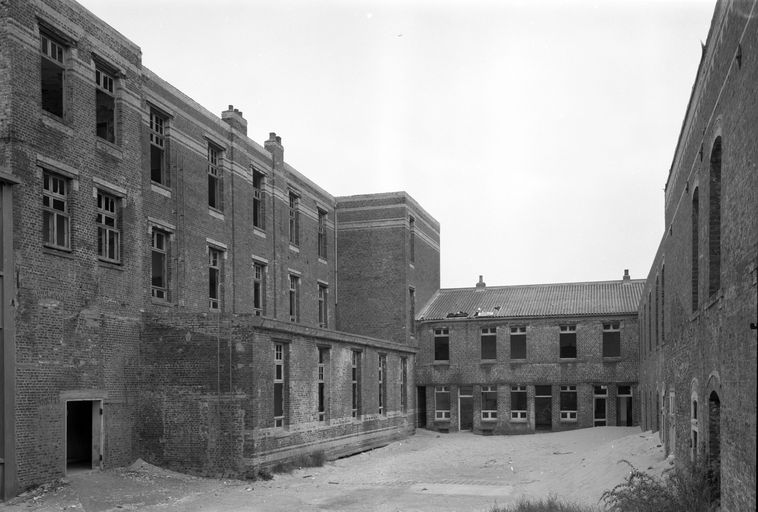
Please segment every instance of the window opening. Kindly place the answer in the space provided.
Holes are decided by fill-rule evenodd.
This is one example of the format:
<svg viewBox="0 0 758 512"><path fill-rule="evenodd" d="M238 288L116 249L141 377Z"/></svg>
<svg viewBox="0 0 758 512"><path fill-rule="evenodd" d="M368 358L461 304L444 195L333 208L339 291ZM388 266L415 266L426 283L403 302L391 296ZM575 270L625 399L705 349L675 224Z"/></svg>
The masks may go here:
<svg viewBox="0 0 758 512"><path fill-rule="evenodd" d="M120 263L121 258L120 241L120 232L118 215L119 211L117 198L98 190L97 193L97 212L96 219L98 231L98 257L104 260L115 263Z"/></svg>
<svg viewBox="0 0 758 512"><path fill-rule="evenodd" d="M220 211L223 209L222 201L223 201L221 164L220 166L221 151L209 143L207 150L208 168L208 206Z"/></svg>
<svg viewBox="0 0 758 512"><path fill-rule="evenodd" d="M328 246L327 235L327 212L323 210L319 209L318 212L318 256L323 259L327 259L327 250Z"/></svg>
<svg viewBox="0 0 758 512"><path fill-rule="evenodd" d="M168 268L167 263L169 234L153 228L151 239L151 296L157 299L164 300L168 300Z"/></svg>
<svg viewBox="0 0 758 512"><path fill-rule="evenodd" d="M293 192L289 192L289 242L294 246L299 246L299 219L300 215L299 208L299 196Z"/></svg>
<svg viewBox="0 0 758 512"><path fill-rule="evenodd" d="M691 303L693 312L697 311L699 299L699 198L698 189L696 188L693 193L691 214L692 218L691 233L691 252Z"/></svg>
<svg viewBox="0 0 758 512"><path fill-rule="evenodd" d="M559 340L560 348L560 358L577 358L576 332L576 325L561 325L560 328Z"/></svg>
<svg viewBox="0 0 758 512"><path fill-rule="evenodd" d="M449 361L449 328L438 328L434 330L434 361Z"/></svg>
<svg viewBox="0 0 758 512"><path fill-rule="evenodd" d="M100 68L96 68L95 76L96 88L96 132L97 136L110 142L115 142L115 108L114 85L114 77Z"/></svg>
<svg viewBox="0 0 758 512"><path fill-rule="evenodd" d="M166 147L165 142L165 134L166 118L161 115L154 110L150 110L150 171L151 181L164 186L168 186L168 175L166 167L165 152Z"/></svg>
<svg viewBox="0 0 758 512"><path fill-rule="evenodd" d="M58 117L63 117L64 93L64 62L66 51L66 46L43 31L40 35L41 39L41 105L44 110Z"/></svg>
<svg viewBox="0 0 758 512"><path fill-rule="evenodd" d="M577 391L575 385L569 385L567 386L560 386L560 418L562 422L577 422Z"/></svg>
<svg viewBox="0 0 758 512"><path fill-rule="evenodd" d="M435 420L450 420L450 392L448 386L435 386Z"/></svg>
<svg viewBox="0 0 758 512"><path fill-rule="evenodd" d="M378 376L378 411L381 416L385 414L386 386L385 388L386 363L386 355L379 355Z"/></svg>
<svg viewBox="0 0 758 512"><path fill-rule="evenodd" d="M496 334L497 330L494 326L489 328L482 328L481 331L480 341L481 345L481 360L496 360L497 358L496 340L497 338Z"/></svg>
<svg viewBox="0 0 758 512"><path fill-rule="evenodd" d="M299 322L299 296L300 280L298 276L290 275L289 278L289 316L291 322Z"/></svg>
<svg viewBox="0 0 758 512"><path fill-rule="evenodd" d="M525 422L527 418L527 391L526 386L521 385L511 386L511 421L520 421Z"/></svg>
<svg viewBox="0 0 758 512"><path fill-rule="evenodd" d="M602 347L603 357L620 357L621 353L620 326L620 322L607 322L603 324Z"/></svg>
<svg viewBox="0 0 758 512"><path fill-rule="evenodd" d="M351 380L352 398L352 418L358 418L360 414L361 395L360 376L361 378L360 371L361 353L353 350L352 355Z"/></svg>
<svg viewBox="0 0 758 512"><path fill-rule="evenodd" d="M284 345L277 342L274 346L274 427L283 427L285 414L284 403L285 368L284 349Z"/></svg>
<svg viewBox="0 0 758 512"><path fill-rule="evenodd" d="M326 420L326 403L327 399L326 380L326 367L328 356L328 349L324 347L319 347L318 350L318 421L322 422Z"/></svg>
<svg viewBox="0 0 758 512"><path fill-rule="evenodd" d="M265 230L265 210L264 191L265 175L257 170L253 170L253 226L258 229Z"/></svg>
<svg viewBox="0 0 758 512"><path fill-rule="evenodd" d="M253 265L253 304L254 314L257 316L261 316L265 314L265 265L255 262Z"/></svg>
<svg viewBox="0 0 758 512"><path fill-rule="evenodd" d="M709 253L709 296L715 295L719 290L721 285L720 281L721 263L721 171L722 149L721 137L717 137L714 143L710 161L709 202L709 239L708 243Z"/></svg>
<svg viewBox="0 0 758 512"><path fill-rule="evenodd" d="M323 328L328 328L328 287L324 285L319 284L318 289L318 310L319 326Z"/></svg>
<svg viewBox="0 0 758 512"><path fill-rule="evenodd" d="M49 246L64 249L70 249L70 228L68 179L46 172L43 178L43 223L44 243Z"/></svg>
<svg viewBox="0 0 758 512"><path fill-rule="evenodd" d="M209 307L213 310L220 310L221 295L220 291L221 279L221 260L222 256L221 251L211 248L210 247L208 252L209 256Z"/></svg>
<svg viewBox="0 0 758 512"><path fill-rule="evenodd" d="M481 390L481 399L482 403L481 408L481 416L482 420L497 420L497 390L496 386L483 386Z"/></svg>
<svg viewBox="0 0 758 512"><path fill-rule="evenodd" d="M510 355L511 359L520 360L527 358L526 335L526 326L516 326L510 328L510 345L511 353Z"/></svg>

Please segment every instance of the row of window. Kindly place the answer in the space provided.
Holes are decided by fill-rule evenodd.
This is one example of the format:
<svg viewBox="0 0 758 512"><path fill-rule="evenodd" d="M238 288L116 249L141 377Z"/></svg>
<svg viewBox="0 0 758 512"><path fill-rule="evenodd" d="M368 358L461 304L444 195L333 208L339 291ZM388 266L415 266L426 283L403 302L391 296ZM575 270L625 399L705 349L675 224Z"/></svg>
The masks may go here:
<svg viewBox="0 0 758 512"><path fill-rule="evenodd" d="M287 351L288 345L283 343L274 343L274 371L273 418L274 426L281 427L286 425L287 400L288 364ZM329 347L318 347L317 362L317 417L319 422L326 422L329 418L330 385L331 385L330 351ZM362 404L362 351L353 351L351 355L350 390L350 399L351 417L358 419L364 412ZM376 383L378 403L377 414L386 415L387 385L387 355L379 353L378 358L377 379ZM401 412L406 414L408 405L408 360L404 356L400 360L399 399Z"/></svg>
<svg viewBox="0 0 758 512"><path fill-rule="evenodd" d="M602 340L602 358L621 357L621 336L620 322L609 322L603 323ZM577 359L576 325L560 325L558 342L559 348L559 358L564 359ZM510 331L510 360L527 360L527 335L525 326L511 326ZM497 357L497 329L493 327L486 327L480 329L480 353L482 361L495 361ZM434 362L450 362L450 338L449 327L434 328Z"/></svg>

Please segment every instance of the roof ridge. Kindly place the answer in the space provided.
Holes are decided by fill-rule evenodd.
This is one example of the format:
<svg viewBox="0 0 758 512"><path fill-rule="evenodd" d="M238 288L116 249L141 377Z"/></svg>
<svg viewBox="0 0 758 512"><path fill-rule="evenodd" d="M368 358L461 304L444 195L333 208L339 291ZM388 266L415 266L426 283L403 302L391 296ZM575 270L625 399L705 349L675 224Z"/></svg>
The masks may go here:
<svg viewBox="0 0 758 512"><path fill-rule="evenodd" d="M440 288L437 292L450 291L454 291L469 290L473 291L477 290L484 291L494 289L525 288L534 287L532 288L555 286L597 285L604 284L623 284L627 283L644 284L647 279L631 279L629 280L584 281L572 282L550 283L541 283L510 285L496 285L492 286L488 285L484 290L474 287L464 287Z"/></svg>

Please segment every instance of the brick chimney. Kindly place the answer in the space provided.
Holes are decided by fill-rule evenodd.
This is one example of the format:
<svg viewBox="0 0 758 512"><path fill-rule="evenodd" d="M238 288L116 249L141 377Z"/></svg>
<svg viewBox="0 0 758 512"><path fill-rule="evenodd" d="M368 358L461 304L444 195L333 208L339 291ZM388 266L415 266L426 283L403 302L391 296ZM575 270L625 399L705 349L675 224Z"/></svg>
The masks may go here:
<svg viewBox="0 0 758 512"><path fill-rule="evenodd" d="M629 270L627 269L624 270L623 281L630 281L630 279Z"/></svg>
<svg viewBox="0 0 758 512"><path fill-rule="evenodd" d="M247 122L244 118L242 112L232 106L234 105L229 105L227 110L222 112L221 116L222 120L245 135L247 135Z"/></svg>
<svg viewBox="0 0 758 512"><path fill-rule="evenodd" d="M476 284L476 291L482 291L486 288L486 284L483 280L483 276L481 274L479 277L479 280Z"/></svg>
<svg viewBox="0 0 758 512"><path fill-rule="evenodd" d="M274 167L279 168L283 163L283 147L281 143L281 137L277 136L275 132L270 132L269 139L265 141L264 145L265 149L270 152L274 161Z"/></svg>

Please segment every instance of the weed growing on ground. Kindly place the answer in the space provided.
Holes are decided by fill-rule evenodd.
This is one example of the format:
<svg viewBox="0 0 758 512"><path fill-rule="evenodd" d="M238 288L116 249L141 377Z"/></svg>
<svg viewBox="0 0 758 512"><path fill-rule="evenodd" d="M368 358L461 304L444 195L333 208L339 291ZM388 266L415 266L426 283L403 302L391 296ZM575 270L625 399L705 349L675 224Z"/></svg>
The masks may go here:
<svg viewBox="0 0 758 512"><path fill-rule="evenodd" d="M597 508L593 507L571 503L561 500L554 496L550 496L546 499L532 500L522 499L517 504L501 507L496 505L491 508L489 512L596 512Z"/></svg>
<svg viewBox="0 0 758 512"><path fill-rule="evenodd" d="M711 477L718 473L716 469L700 466L689 466L675 467L667 470L661 478L656 478L639 470L627 461L623 460L632 469L626 481L603 493L601 499L611 512L712 512L718 509L717 499L718 495L718 483Z"/></svg>

